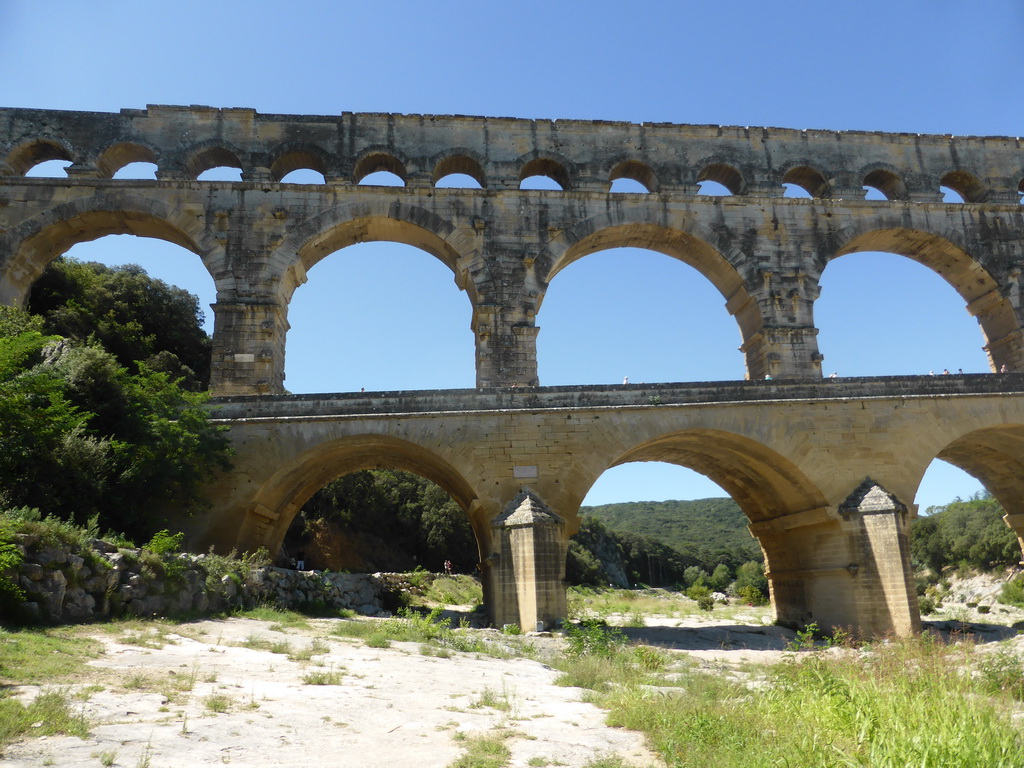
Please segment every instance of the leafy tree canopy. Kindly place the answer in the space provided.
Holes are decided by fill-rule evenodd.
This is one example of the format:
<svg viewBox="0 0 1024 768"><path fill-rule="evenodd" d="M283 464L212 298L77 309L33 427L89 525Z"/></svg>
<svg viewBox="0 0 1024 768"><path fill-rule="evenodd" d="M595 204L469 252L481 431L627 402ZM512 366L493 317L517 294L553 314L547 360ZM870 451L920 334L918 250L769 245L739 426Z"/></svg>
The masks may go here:
<svg viewBox="0 0 1024 768"><path fill-rule="evenodd" d="M910 526L911 557L917 565L930 568L938 574L947 566L964 564L975 569L986 570L1018 563L1021 558L1021 550L1015 535L1002 518L1005 513L1000 504L988 492L982 492L968 500L957 500L942 507L929 508L932 514L917 518Z"/></svg>
<svg viewBox="0 0 1024 768"><path fill-rule="evenodd" d="M84 343L92 339L116 358L117 362L133 371L135 362L144 362L153 370L165 372L183 380L187 388L200 391L209 385L211 342L202 327L204 317L195 295L151 277L139 266L108 267L98 263L59 258L51 264L33 287L29 300L29 311L43 319L43 331Z"/></svg>
<svg viewBox="0 0 1024 768"><path fill-rule="evenodd" d="M200 489L220 469L228 467L229 443L222 430L210 423L204 405L207 396L192 391L209 372L208 342L194 296L148 277L139 267L114 269L60 259L38 282L30 304L39 316L6 306L0 310L0 507L34 507L47 514L83 525L94 518L101 526L143 540L166 525L168 515L194 512L204 507Z"/></svg>

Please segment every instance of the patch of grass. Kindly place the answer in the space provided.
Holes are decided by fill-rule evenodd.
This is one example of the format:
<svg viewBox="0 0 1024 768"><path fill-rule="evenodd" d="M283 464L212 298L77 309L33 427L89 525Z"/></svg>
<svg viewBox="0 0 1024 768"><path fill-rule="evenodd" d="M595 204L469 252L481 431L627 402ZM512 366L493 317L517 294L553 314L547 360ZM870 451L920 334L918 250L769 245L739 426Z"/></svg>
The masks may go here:
<svg viewBox="0 0 1024 768"><path fill-rule="evenodd" d="M320 638L314 638L309 646L304 648L292 651L288 654L291 661L310 661L314 655L323 655L329 653L330 647L325 641Z"/></svg>
<svg viewBox="0 0 1024 768"><path fill-rule="evenodd" d="M449 764L448 768L504 768L508 763L511 757L511 751L505 743L512 733L503 729L486 734L469 736L461 732L456 733L453 737L463 745L466 751L460 758Z"/></svg>
<svg viewBox="0 0 1024 768"><path fill-rule="evenodd" d="M82 672L87 661L99 655L101 647L97 640L83 636L80 630L72 628L26 629L15 631L0 630L0 682L15 684L39 684L71 681Z"/></svg>
<svg viewBox="0 0 1024 768"><path fill-rule="evenodd" d="M207 710L216 713L226 713L230 708L232 701L229 696L222 694L213 694L206 697L204 701L204 705Z"/></svg>
<svg viewBox="0 0 1024 768"><path fill-rule="evenodd" d="M71 698L66 690L54 689L40 692L32 702L27 705L10 698L0 698L0 755L6 746L21 738L28 736L72 735L81 738L88 736L88 723L81 708L76 711L71 705Z"/></svg>
<svg viewBox="0 0 1024 768"><path fill-rule="evenodd" d="M245 640L235 644L238 646L256 650L263 650L278 654L292 654L293 650L289 641L285 640L275 640L262 637L251 633Z"/></svg>
<svg viewBox="0 0 1024 768"><path fill-rule="evenodd" d="M383 632L373 632L365 637L365 644L370 647L379 648L389 648L391 644L391 639Z"/></svg>
<svg viewBox="0 0 1024 768"><path fill-rule="evenodd" d="M926 637L876 644L860 651L810 652L766 670L764 686L752 689L736 681L713 675L692 673L672 695L632 683L607 688L593 700L610 710L608 724L642 731L670 766L749 766L753 755L762 765L929 765L1006 766L1024 764L1024 735L1010 720L1011 697L1007 692L989 693L993 684L974 672L978 663L969 645L945 646Z"/></svg>
<svg viewBox="0 0 1024 768"><path fill-rule="evenodd" d="M597 757L585 764L584 768L630 768L630 764L626 763L622 758L616 755Z"/></svg>
<svg viewBox="0 0 1024 768"><path fill-rule="evenodd" d="M480 694L479 698L469 704L469 709L477 709L486 707L506 712L512 711L512 696L507 689L503 685L503 690L499 693L486 686Z"/></svg>
<svg viewBox="0 0 1024 768"><path fill-rule="evenodd" d="M302 677L302 683L309 685L341 685L344 676L343 672L335 670L333 668L326 670L314 670L307 673Z"/></svg>
<svg viewBox="0 0 1024 768"><path fill-rule="evenodd" d="M115 751L106 751L99 753L95 753L90 756L97 758L101 764L107 768L111 766L115 765L118 753Z"/></svg>
<svg viewBox="0 0 1024 768"><path fill-rule="evenodd" d="M235 612L233 615L243 618L247 618L273 622L275 626L275 631L281 631L276 627L309 629L311 626L306 616L296 612L282 609L268 605L260 605L253 608Z"/></svg>

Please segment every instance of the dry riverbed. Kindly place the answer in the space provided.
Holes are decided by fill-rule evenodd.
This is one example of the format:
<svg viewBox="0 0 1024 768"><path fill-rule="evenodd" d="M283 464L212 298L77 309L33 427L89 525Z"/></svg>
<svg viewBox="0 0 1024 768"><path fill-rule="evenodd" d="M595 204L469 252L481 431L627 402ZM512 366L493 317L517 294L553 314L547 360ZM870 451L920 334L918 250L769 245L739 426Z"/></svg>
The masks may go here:
<svg viewBox="0 0 1024 768"><path fill-rule="evenodd" d="M553 685L557 672L535 660L453 652L449 658L424 654L419 644L395 642L385 649L329 635L331 620L310 620L308 628L272 628L270 622L235 618L161 627L168 633L160 637L125 637L96 631L105 648L101 657L91 662L90 679L73 686L89 696L82 705L91 723L89 738L56 736L25 740L8 748L2 762L12 767L53 765L63 768L107 765L158 768L227 764L237 766L349 766L363 768L448 766L463 753L466 739L485 732L506 731L512 766L583 766L601 756L617 755L632 765L657 765L639 734L605 726L602 710L581 701L581 690ZM287 643L292 655L252 646ZM26 701L36 694L37 688L25 685L19 693ZM558 642L524 637L527 642Z"/></svg>
<svg viewBox="0 0 1024 768"><path fill-rule="evenodd" d="M181 768L212 765L377 768L443 768L454 764L478 736L495 735L511 752L507 766L541 766L662 765L646 748L642 734L606 726L604 711L584 701L584 690L554 684L559 673L542 662L563 651L564 641L559 635L507 636L492 630L459 630L459 636L499 649L497 655L421 644L342 636L338 629L367 619L311 619L280 623L247 617L185 623L139 622L81 628L102 643L102 652L65 691L89 720L89 737L52 736L26 739L7 748L0 762L10 766ZM786 657L795 633L770 625L768 609L730 607L707 614L648 615L641 626L621 626L629 640L662 649L679 662L726 674ZM958 619L976 624L925 623L937 632L967 630L984 642L1012 637L1017 631L1005 625L979 623L996 617L967 615L958 607ZM27 704L42 688L20 685L16 694ZM630 624L628 615L606 615L612 624ZM998 616L1006 624L1017 616Z"/></svg>

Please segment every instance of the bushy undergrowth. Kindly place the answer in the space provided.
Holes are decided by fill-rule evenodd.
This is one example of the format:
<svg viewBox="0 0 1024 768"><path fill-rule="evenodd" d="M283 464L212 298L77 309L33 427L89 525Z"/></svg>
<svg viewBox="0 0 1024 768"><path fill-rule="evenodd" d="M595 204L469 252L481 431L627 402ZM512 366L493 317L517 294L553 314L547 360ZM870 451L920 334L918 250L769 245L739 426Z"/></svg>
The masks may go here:
<svg viewBox="0 0 1024 768"><path fill-rule="evenodd" d="M483 599L482 588L478 580L468 575L454 575L450 576L442 576L435 579L425 591L423 596L427 601L449 605L470 605L475 606L481 604Z"/></svg>

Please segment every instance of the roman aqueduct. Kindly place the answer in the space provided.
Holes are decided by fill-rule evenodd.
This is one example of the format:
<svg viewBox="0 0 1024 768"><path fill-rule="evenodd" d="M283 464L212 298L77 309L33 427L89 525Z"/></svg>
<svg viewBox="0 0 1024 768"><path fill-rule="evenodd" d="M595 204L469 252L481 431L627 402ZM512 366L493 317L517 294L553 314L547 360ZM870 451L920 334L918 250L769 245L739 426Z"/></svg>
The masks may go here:
<svg viewBox="0 0 1024 768"><path fill-rule="evenodd" d="M1024 258L1024 151L1020 139L704 126L390 114L266 115L247 109L154 106L114 113L0 109L0 301L21 306L45 266L76 243L114 233L166 239L196 253L216 284L212 389L217 417L232 428L236 468L209 490L214 506L189 532L195 546L276 547L304 501L329 479L358 469L386 466L413 471L440 484L465 509L478 538L488 612L495 623L551 624L564 616L564 556L584 495L606 468L631 461L667 461L703 472L737 499L765 553L776 614L785 623L853 627L867 634L913 632L920 626L905 537L916 489L929 463L938 456L979 478L1004 506L1009 526L1024 536L1024 339L1020 281ZM383 239L417 246L445 264L472 304L477 389L288 396L283 387L289 301L316 262L349 244ZM537 314L553 276L587 254L622 245L655 250L694 266L718 289L741 334L747 381L543 388L537 377ZM993 375L823 380L813 313L822 271L832 259L856 251L891 251L930 267L955 288L982 329ZM66 178L29 178L24 173L45 160L69 161ZM114 179L118 170L135 161L156 164L156 179ZM242 169L240 182L198 181L204 171L221 165ZM284 177L298 168L322 173L323 184L289 184ZM404 187L359 184L377 170L397 175ZM455 172L475 179L474 188L441 188L436 182ZM521 190L522 180L539 174L561 189ZM696 195L704 180L723 184L729 196ZM611 193L616 179L631 179L647 191ZM959 192L963 203L943 203L940 185ZM783 197L783 184L800 186L810 198ZM886 200L864 200L864 185L876 188Z"/></svg>

